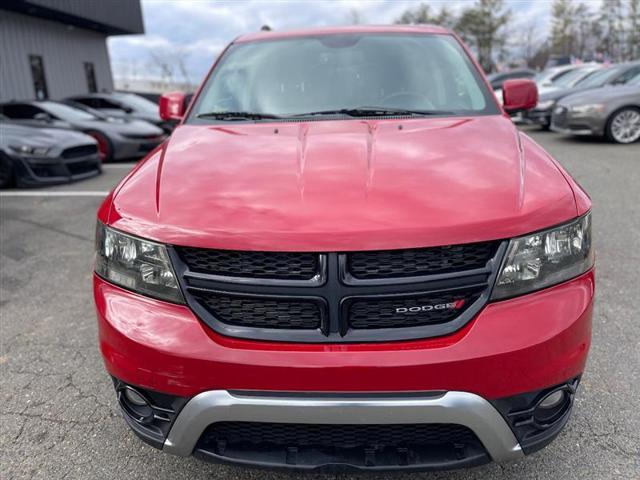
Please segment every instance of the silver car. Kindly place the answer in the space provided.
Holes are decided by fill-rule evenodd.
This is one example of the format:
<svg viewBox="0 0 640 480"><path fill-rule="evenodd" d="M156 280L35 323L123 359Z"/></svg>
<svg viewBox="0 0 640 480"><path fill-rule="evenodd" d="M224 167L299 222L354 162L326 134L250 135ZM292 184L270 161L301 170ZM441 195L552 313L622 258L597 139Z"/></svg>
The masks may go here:
<svg viewBox="0 0 640 480"><path fill-rule="evenodd" d="M616 143L629 144L640 140L640 74L623 86L614 86L591 90L568 96L559 101L553 110L552 117L551 129L557 132L575 135L583 135L604 136L609 140Z"/></svg>
<svg viewBox="0 0 640 480"><path fill-rule="evenodd" d="M14 121L21 124L49 128L56 128L83 132L93 137L97 141L100 158L103 162L131 158L141 158L165 140L166 136L161 129L143 120L116 119L93 113L60 102L48 101L39 101L8 102L0 105L0 112Z"/></svg>

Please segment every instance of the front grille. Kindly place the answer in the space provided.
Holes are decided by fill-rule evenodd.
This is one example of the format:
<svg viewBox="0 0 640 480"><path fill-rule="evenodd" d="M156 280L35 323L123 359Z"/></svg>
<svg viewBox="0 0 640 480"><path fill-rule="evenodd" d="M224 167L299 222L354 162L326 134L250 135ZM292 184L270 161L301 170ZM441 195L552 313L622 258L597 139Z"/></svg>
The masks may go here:
<svg viewBox="0 0 640 480"><path fill-rule="evenodd" d="M397 468L457 468L479 465L489 461L489 456L477 436L467 427L455 424L378 424L352 425L298 424L231 421L211 424L201 436L194 452L197 457L207 460L224 460L266 466L314 468L329 466L350 466L361 469Z"/></svg>
<svg viewBox="0 0 640 480"><path fill-rule="evenodd" d="M319 273L319 255L311 253L263 252L216 250L182 247L177 247L178 254L192 272L214 275L263 279L310 280Z"/></svg>
<svg viewBox="0 0 640 480"><path fill-rule="evenodd" d="M552 117L554 125L561 128L566 128L568 120L568 112L567 108L563 107L556 107L553 117Z"/></svg>
<svg viewBox="0 0 640 480"><path fill-rule="evenodd" d="M482 292L477 289L404 297L361 299L350 303L348 309L348 324L351 329L397 328L439 324L450 321L458 317L471 305L476 301Z"/></svg>
<svg viewBox="0 0 640 480"><path fill-rule="evenodd" d="M485 306L500 261L506 247L506 242L486 242L464 245L407 250L334 253L260 252L220 250L186 247L171 247L169 251L187 303L203 322L220 334L257 340L314 343L395 341L446 335L456 331L470 321Z"/></svg>
<svg viewBox="0 0 640 480"><path fill-rule="evenodd" d="M495 254L500 242L484 242L478 243L417 249L354 252L347 254L347 263L349 274L358 279L377 279L399 277L421 276L448 273L485 267L488 262Z"/></svg>
<svg viewBox="0 0 640 480"><path fill-rule="evenodd" d="M341 448L351 448L363 445L395 446L458 443L474 442L475 434L465 426L454 424L376 424L354 425L301 424L246 422L238 422L222 422L211 425L205 433L205 441L215 441L222 440L232 443L246 442L254 444L272 444L286 446L317 446Z"/></svg>
<svg viewBox="0 0 640 480"><path fill-rule="evenodd" d="M318 302L292 299L281 299L248 297L237 295L232 296L227 294L206 292L201 292L194 295L197 301L212 314L215 318L224 323L231 325L259 328L288 329L316 329L321 327L322 317L322 307Z"/></svg>
<svg viewBox="0 0 640 480"><path fill-rule="evenodd" d="M61 157L65 159L77 158L86 156L97 155L98 151L97 149L97 145L84 145L82 146L72 147L64 150L61 154Z"/></svg>

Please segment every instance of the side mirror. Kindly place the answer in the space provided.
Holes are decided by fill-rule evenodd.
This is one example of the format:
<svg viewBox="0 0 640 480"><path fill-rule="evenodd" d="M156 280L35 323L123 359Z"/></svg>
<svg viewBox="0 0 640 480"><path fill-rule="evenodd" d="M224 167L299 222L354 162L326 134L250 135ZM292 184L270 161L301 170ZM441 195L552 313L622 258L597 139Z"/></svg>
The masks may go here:
<svg viewBox="0 0 640 480"><path fill-rule="evenodd" d="M520 111L528 110L534 108L538 102L538 93L536 84L532 80L526 79L514 79L505 81L503 85L503 97L504 101L503 106L507 113L516 113Z"/></svg>
<svg viewBox="0 0 640 480"><path fill-rule="evenodd" d="M185 105L185 94L182 92L170 92L162 95L159 102L159 111L160 117L164 120L182 120L183 117L186 110Z"/></svg>

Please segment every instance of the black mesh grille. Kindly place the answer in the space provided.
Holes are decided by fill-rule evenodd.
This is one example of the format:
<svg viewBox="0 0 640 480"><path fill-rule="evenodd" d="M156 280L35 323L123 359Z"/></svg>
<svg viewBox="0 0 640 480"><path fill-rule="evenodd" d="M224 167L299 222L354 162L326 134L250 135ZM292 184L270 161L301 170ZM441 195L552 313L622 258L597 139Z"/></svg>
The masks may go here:
<svg viewBox="0 0 640 480"><path fill-rule="evenodd" d="M392 328L410 327L442 323L450 321L457 317L480 296L480 292L450 292L419 296L370 299L362 299L354 301L348 305L348 323L350 328L359 329Z"/></svg>
<svg viewBox="0 0 640 480"><path fill-rule="evenodd" d="M567 109L564 107L557 107L555 111L555 115L553 117L553 123L558 127L563 128L567 127L568 113Z"/></svg>
<svg viewBox="0 0 640 480"><path fill-rule="evenodd" d="M176 250L192 272L226 276L268 279L308 280L313 278L319 271L318 253L260 252L220 250L181 247Z"/></svg>
<svg viewBox="0 0 640 480"><path fill-rule="evenodd" d="M72 147L64 150L61 155L61 157L66 159L82 157L97 154L98 150L96 145L84 145L82 146Z"/></svg>
<svg viewBox="0 0 640 480"><path fill-rule="evenodd" d="M194 295L198 302L220 321L227 324L250 327L281 329L315 329L320 328L323 316L321 304L311 300L297 299L283 299L248 297L207 292Z"/></svg>
<svg viewBox="0 0 640 480"><path fill-rule="evenodd" d="M268 444L282 446L315 446L345 448L351 448L359 446L376 446L433 445L467 443L478 441L476 435L465 426L453 424L417 424L353 425L295 424L250 422L221 422L209 426L203 437L204 442L221 440L232 443Z"/></svg>
<svg viewBox="0 0 640 480"><path fill-rule="evenodd" d="M499 245L498 241L480 243L419 249L352 252L347 255L347 268L351 275L358 279L378 279L429 275L455 272L485 267L488 261L494 256Z"/></svg>

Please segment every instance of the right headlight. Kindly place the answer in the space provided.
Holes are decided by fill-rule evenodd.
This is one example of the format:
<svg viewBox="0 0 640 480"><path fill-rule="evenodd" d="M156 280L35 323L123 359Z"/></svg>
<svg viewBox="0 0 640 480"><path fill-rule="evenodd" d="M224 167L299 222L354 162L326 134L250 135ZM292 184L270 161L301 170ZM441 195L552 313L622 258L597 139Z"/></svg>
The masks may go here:
<svg viewBox="0 0 640 480"><path fill-rule="evenodd" d="M590 212L583 216L563 225L547 230L529 235L512 239L509 244L508 249L497 277L492 296L494 300L507 298L535 291L573 278L589 270L594 265L594 255L591 232L591 216Z"/></svg>
<svg viewBox="0 0 640 480"><path fill-rule="evenodd" d="M176 303L185 303L182 295L165 246L161 244L129 235L106 226L98 221L96 232L96 251L95 270L97 274L110 282L140 294Z"/></svg>

